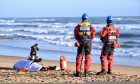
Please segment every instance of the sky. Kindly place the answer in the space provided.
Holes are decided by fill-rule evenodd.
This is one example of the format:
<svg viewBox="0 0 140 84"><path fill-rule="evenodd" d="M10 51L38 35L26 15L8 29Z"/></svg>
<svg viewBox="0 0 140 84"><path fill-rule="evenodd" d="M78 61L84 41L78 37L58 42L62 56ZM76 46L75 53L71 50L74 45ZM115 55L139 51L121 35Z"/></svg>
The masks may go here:
<svg viewBox="0 0 140 84"><path fill-rule="evenodd" d="M87 13L89 17L90 16L92 17L97 16L106 16L110 15L115 16L140 16L140 0L0 0L0 17L80 17L83 13Z"/></svg>

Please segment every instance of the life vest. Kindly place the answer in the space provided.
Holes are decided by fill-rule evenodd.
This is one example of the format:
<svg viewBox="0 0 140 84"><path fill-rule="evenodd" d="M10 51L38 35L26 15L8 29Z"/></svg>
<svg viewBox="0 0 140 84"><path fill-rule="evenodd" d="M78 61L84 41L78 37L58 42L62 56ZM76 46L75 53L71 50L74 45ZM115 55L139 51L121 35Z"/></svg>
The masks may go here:
<svg viewBox="0 0 140 84"><path fill-rule="evenodd" d="M79 26L80 32L79 30L78 34L81 40L90 40L91 39L90 36L91 32L90 31L90 23L86 22L88 21L84 21L80 23Z"/></svg>
<svg viewBox="0 0 140 84"><path fill-rule="evenodd" d="M117 31L115 27L112 27L108 28L107 36L108 38L108 42L111 42L112 43L116 42L117 38L116 35Z"/></svg>

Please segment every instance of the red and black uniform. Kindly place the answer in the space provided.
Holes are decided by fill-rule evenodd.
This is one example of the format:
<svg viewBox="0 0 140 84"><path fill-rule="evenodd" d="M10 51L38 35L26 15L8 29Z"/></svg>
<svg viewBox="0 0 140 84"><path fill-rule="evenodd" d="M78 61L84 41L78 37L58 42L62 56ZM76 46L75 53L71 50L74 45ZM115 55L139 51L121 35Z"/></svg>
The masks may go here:
<svg viewBox="0 0 140 84"><path fill-rule="evenodd" d="M113 54L115 46L117 43L117 37L118 39L120 32L119 34L119 29L117 28L113 25L108 26L107 24L107 26L103 28L103 29L100 33L101 39L104 44L102 48L101 57L101 65L102 71L106 71L106 60L108 60L108 71L111 71L112 70L113 60Z"/></svg>
<svg viewBox="0 0 140 84"><path fill-rule="evenodd" d="M85 56L84 68L85 72L88 72L89 71L89 67L91 62L91 53L92 45L92 41L94 37L95 33L94 27L86 21L83 21L75 27L74 34L75 38L80 44L79 48L78 46L76 61L76 72L81 72L81 68L82 64L83 56Z"/></svg>

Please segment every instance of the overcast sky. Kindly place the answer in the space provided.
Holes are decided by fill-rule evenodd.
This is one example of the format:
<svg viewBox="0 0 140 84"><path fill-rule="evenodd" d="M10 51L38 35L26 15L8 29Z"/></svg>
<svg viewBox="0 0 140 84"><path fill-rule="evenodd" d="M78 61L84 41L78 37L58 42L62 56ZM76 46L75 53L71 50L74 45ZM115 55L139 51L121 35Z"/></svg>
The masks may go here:
<svg viewBox="0 0 140 84"><path fill-rule="evenodd" d="M0 17L78 17L82 15L80 14L86 13L90 16L105 16L109 15L116 16L140 16L140 0L0 0Z"/></svg>

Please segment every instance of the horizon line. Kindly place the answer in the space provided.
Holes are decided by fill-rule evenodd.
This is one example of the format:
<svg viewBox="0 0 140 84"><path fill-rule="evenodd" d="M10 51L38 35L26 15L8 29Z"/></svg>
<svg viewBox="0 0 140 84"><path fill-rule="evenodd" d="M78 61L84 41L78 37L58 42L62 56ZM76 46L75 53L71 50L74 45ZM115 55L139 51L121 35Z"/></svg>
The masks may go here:
<svg viewBox="0 0 140 84"><path fill-rule="evenodd" d="M34 17L30 16L23 16L25 17L20 16L16 17L10 17L12 16L8 17L10 16L6 17L0 17L1 18L82 18L78 16L36 16ZM140 17L140 16L111 16L114 17ZM88 18L99 17L108 17L106 16L92 16Z"/></svg>

